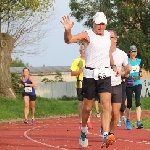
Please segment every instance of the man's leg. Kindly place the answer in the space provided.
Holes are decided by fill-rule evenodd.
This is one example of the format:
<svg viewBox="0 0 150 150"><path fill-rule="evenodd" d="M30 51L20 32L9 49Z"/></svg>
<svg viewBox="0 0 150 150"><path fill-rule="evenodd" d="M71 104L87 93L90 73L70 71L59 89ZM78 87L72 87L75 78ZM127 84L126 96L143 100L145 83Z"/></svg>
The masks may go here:
<svg viewBox="0 0 150 150"><path fill-rule="evenodd" d="M112 86L112 89L111 102L112 109L111 114L110 129L109 135L113 135L114 137L114 133L118 122L120 111L121 104L122 100L122 85L120 84L121 85ZM115 137L114 140L113 139L111 144L113 144L115 141Z"/></svg>
<svg viewBox="0 0 150 150"><path fill-rule="evenodd" d="M109 132L110 118L110 112L111 108L110 105L111 101L110 103L111 99L111 93L104 92L106 93L100 93L100 97L101 103L100 101L102 112L101 114L102 118L101 117L102 122L103 132L107 132L108 133Z"/></svg>
<svg viewBox="0 0 150 150"><path fill-rule="evenodd" d="M120 111L121 104L122 100L122 85L120 84L121 85L112 86L112 91L111 104L112 108L111 115L110 130L110 134L109 132L110 136L112 133L114 136L114 132L116 128L118 122ZM114 141L115 143L115 140Z"/></svg>
<svg viewBox="0 0 150 150"><path fill-rule="evenodd" d="M88 146L87 131L88 133L87 122L90 115L90 113L92 109L93 104L95 95L96 94L95 91L95 80L92 78L83 78L82 87L83 85L82 89L82 93L84 98L83 102L82 115L82 126L81 131L80 135L81 134L80 138L79 143L82 147L86 147Z"/></svg>
<svg viewBox="0 0 150 150"><path fill-rule="evenodd" d="M88 116L87 126L89 130L93 128L91 122L92 110L90 112L89 118Z"/></svg>
<svg viewBox="0 0 150 150"><path fill-rule="evenodd" d="M79 128L83 127L82 126L82 114L83 102L82 89L83 88L77 88L77 92L78 102L78 108L79 122L80 123Z"/></svg>
<svg viewBox="0 0 150 150"><path fill-rule="evenodd" d="M83 106L82 113L82 128L85 128L87 126L87 122L90 115L91 109L92 111L92 107L94 100L95 99L89 100L86 98L84 98Z"/></svg>
<svg viewBox="0 0 150 150"><path fill-rule="evenodd" d="M79 122L82 126L82 111L83 105L83 101L78 101L78 112L79 118Z"/></svg>
<svg viewBox="0 0 150 150"><path fill-rule="evenodd" d="M83 102L82 117L82 126L81 131L80 135L81 133L79 143L82 147L87 147L88 145L88 141L87 137L88 129L87 124L88 118L89 118L93 103L94 99L93 100L89 100L86 98L85 97Z"/></svg>
<svg viewBox="0 0 150 150"><path fill-rule="evenodd" d="M110 135L112 133L113 135L116 128L119 118L120 111L121 103L112 103L112 111L111 116L112 114L110 125Z"/></svg>
<svg viewBox="0 0 150 150"><path fill-rule="evenodd" d="M96 115L97 118L100 118L99 105L98 99L97 101L95 98L95 103Z"/></svg>

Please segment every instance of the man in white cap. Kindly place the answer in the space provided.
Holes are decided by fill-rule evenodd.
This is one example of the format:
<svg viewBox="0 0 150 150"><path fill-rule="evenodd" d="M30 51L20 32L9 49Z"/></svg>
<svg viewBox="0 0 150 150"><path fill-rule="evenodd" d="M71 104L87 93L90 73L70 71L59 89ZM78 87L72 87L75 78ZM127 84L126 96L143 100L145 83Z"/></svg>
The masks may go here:
<svg viewBox="0 0 150 150"><path fill-rule="evenodd" d="M64 16L62 21L61 22L63 25L65 29L64 37L65 43L69 43L67 44L81 42L85 47L85 65L83 83L82 88L82 92L84 99L84 103L82 113L82 123L81 134L80 138L79 143L82 147L87 147L88 145L87 132L87 121L91 111L93 102L97 92L97 90L100 97L102 110L102 117L103 134L102 147L108 147L113 143L115 139L113 134L109 135L108 132L109 132L110 120L110 113L111 107L110 109L111 95L111 82L110 65L112 68L116 73L117 76L119 73L114 63L114 62L111 51L110 50L111 45L110 34L106 29L107 21L106 17L103 12L97 12L93 17L93 29L74 35L71 34L71 28L73 27L74 23L70 21L70 20L69 16Z"/></svg>

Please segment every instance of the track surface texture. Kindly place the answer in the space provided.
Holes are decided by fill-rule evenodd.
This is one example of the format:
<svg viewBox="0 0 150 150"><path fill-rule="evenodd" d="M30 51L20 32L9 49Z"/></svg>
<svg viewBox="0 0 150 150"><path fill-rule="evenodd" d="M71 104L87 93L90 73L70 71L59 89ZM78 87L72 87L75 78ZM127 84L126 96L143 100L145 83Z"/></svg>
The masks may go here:
<svg viewBox="0 0 150 150"><path fill-rule="evenodd" d="M30 123L26 124L22 122L16 122L0 123L0 150L83 150L97 150L102 149L101 146L102 137L100 135L100 119L92 115L91 121L93 125L93 129L89 130L88 138L89 142L89 146L87 148L83 148L79 146L79 139L80 133L78 121L78 117L75 116L71 117L66 117L43 119L37 119L35 124L31 125ZM137 129L134 127L130 130L126 130L123 122L121 127L117 127L115 133L116 143L112 145L106 149L113 150L150 150L150 131L145 129ZM141 114L143 118L149 116L150 116L150 111L145 111ZM135 112L130 115L132 119L136 117ZM107 148L102 148L105 149Z"/></svg>

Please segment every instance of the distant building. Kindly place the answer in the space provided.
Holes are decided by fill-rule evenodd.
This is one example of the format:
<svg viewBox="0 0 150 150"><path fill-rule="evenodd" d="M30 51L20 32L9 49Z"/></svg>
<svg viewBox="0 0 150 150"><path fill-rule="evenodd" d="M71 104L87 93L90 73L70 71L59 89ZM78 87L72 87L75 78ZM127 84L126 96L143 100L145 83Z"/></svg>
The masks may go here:
<svg viewBox="0 0 150 150"><path fill-rule="evenodd" d="M44 67L28 67L30 70L31 75L35 77L34 78L38 84L39 83L45 78L48 78L50 80L55 80L55 76L58 74L55 72L60 72L62 75L62 77L65 82L69 82L76 81L76 77L75 76L71 76L70 67L71 66L48 66ZM15 73L22 74L22 71L24 67L10 67L10 71L11 73Z"/></svg>

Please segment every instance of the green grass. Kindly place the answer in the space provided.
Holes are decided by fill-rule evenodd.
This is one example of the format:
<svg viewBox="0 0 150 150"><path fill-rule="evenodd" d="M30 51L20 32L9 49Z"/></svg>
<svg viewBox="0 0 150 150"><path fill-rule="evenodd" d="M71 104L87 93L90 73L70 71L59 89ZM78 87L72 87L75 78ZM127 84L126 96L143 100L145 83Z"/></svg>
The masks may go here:
<svg viewBox="0 0 150 150"><path fill-rule="evenodd" d="M64 97L63 98L56 100L57 99L52 99L37 97L36 104L36 118L47 117L59 116L70 115L77 115L78 113L78 100L75 99L77 98L71 97L72 98ZM23 112L24 104L23 100L21 96L18 96L17 99L6 99L0 98L0 121L5 120L20 119L24 118ZM150 110L150 98L141 98L142 108L144 110ZM150 121L146 121L149 119L145 119L144 121L143 119L144 126L144 127L149 128L150 128ZM133 106L132 110L135 110L135 104L133 99ZM95 108L93 106L93 112L95 112ZM144 123L145 120L146 123ZM148 124L148 127L147 126Z"/></svg>
<svg viewBox="0 0 150 150"><path fill-rule="evenodd" d="M145 129L150 129L150 117L144 117L146 118L142 118L141 121L143 124ZM131 121L133 127L136 126L137 122L137 120L135 119Z"/></svg>
<svg viewBox="0 0 150 150"><path fill-rule="evenodd" d="M36 101L36 118L44 117L57 116L68 115L73 114L77 114L78 101L76 100L66 100L60 99L60 100L44 98L38 97ZM24 107L24 103L22 97L20 96L16 99L6 99L0 98L0 120L6 120L13 119L24 118L23 111Z"/></svg>

